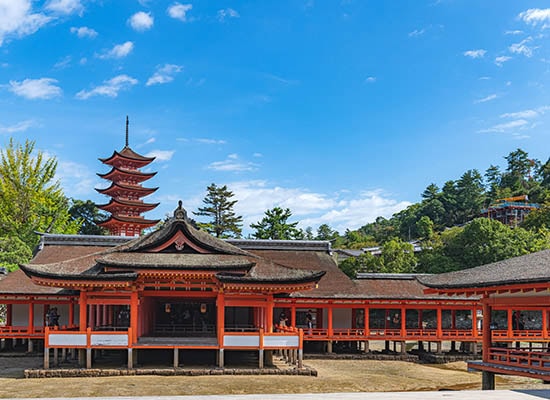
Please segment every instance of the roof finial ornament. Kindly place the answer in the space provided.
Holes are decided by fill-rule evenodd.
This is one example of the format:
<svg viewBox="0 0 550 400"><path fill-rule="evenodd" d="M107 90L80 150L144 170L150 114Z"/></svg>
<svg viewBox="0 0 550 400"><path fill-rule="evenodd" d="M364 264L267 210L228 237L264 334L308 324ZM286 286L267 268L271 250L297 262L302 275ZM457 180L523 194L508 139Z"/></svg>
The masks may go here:
<svg viewBox="0 0 550 400"><path fill-rule="evenodd" d="M174 218L180 220L187 220L187 214L185 209L183 208L181 199L178 202L178 207L174 212Z"/></svg>
<svg viewBox="0 0 550 400"><path fill-rule="evenodd" d="M129 145L129 119L127 114L126 119L126 131L125 146L128 147Z"/></svg>

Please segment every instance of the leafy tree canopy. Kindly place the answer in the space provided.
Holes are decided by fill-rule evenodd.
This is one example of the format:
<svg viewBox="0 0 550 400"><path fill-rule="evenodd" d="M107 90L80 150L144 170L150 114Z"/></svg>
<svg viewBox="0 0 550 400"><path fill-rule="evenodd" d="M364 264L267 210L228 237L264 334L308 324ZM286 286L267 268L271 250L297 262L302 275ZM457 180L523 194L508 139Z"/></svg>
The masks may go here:
<svg viewBox="0 0 550 400"><path fill-rule="evenodd" d="M257 239L288 240L295 239L299 239L303 237L303 232L297 228L298 222L288 222L288 219L293 215L289 208L283 209L279 207L275 207L272 209L266 211L263 219L255 224L251 224L250 227L256 231L251 235Z"/></svg>
<svg viewBox="0 0 550 400"><path fill-rule="evenodd" d="M206 205L198 209L198 212L192 212L198 216L205 216L210 218L210 221L203 223L198 222L198 226L204 229L211 234L219 238L227 238L231 237L240 238L242 234L242 216L237 216L234 211L234 207L238 200L232 200L234 193L228 189L226 185L219 187L214 183L207 187L207 193L202 202Z"/></svg>
<svg viewBox="0 0 550 400"><path fill-rule="evenodd" d="M107 235L108 231L96 224L104 221L108 218L106 214L101 211L91 200L84 200L71 199L70 204L69 213L72 221L81 221L81 226L78 232L79 234L92 235Z"/></svg>
<svg viewBox="0 0 550 400"><path fill-rule="evenodd" d="M4 149L0 149L0 235L20 238L29 248L33 248L38 242L38 237L34 232L57 233L77 233L80 226L80 221L71 220L67 198L64 195L59 183L55 178L57 163L54 157L48 157L41 151L34 152L35 143L28 140L22 145L10 139L8 144Z"/></svg>
<svg viewBox="0 0 550 400"><path fill-rule="evenodd" d="M32 253L29 247L17 237L3 236L0 239L0 266L7 268L8 272L12 272L18 268L19 264L27 263L32 258Z"/></svg>

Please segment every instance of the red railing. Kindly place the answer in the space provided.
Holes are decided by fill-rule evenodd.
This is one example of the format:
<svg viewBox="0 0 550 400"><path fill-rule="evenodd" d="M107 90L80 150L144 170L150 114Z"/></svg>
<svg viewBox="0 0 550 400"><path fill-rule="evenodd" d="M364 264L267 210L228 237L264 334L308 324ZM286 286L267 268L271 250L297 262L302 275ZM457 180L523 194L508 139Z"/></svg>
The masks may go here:
<svg viewBox="0 0 550 400"><path fill-rule="evenodd" d="M515 349L513 348L490 348L489 353L489 362L495 364L504 365L513 367L539 371L544 372L550 372L550 354L547 348Z"/></svg>

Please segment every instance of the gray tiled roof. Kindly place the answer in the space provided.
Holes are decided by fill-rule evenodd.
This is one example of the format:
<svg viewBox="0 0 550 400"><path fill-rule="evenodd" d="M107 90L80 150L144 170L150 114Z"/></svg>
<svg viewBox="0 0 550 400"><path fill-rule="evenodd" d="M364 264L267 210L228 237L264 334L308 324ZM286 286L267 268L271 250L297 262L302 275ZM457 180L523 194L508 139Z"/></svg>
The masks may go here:
<svg viewBox="0 0 550 400"><path fill-rule="evenodd" d="M550 282L550 250L545 250L521 256L468 269L435 275L418 277L418 280L427 287L445 289L483 287L546 282Z"/></svg>

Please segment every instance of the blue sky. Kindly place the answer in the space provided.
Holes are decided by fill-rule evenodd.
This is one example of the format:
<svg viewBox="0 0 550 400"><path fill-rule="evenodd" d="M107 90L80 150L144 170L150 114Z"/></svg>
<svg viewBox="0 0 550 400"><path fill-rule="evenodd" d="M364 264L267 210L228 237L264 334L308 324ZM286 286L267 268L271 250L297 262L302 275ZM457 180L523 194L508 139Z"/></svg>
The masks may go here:
<svg viewBox="0 0 550 400"><path fill-rule="evenodd" d="M289 207L303 228L326 223L340 231L357 228L381 215L387 217L419 199L421 191L432 182L440 185L474 167L483 173L490 164L504 166L504 156L519 147L543 162L548 159L550 144L550 42L550 10L548 1L462 0L373 1L361 0L221 1L174 2L168 1L0 0L0 141L33 139L38 148L58 158L58 173L67 196L101 203L107 201L93 189L108 186L95 175L108 171L97 159L124 147L125 116L130 116L130 146L139 153L158 157L150 168L159 174L146 184L160 189L144 200L162 204L145 216L159 219L174 209L181 198L189 212L198 209L208 184L228 185L238 200L236 211L244 217L246 228L274 206Z"/></svg>

